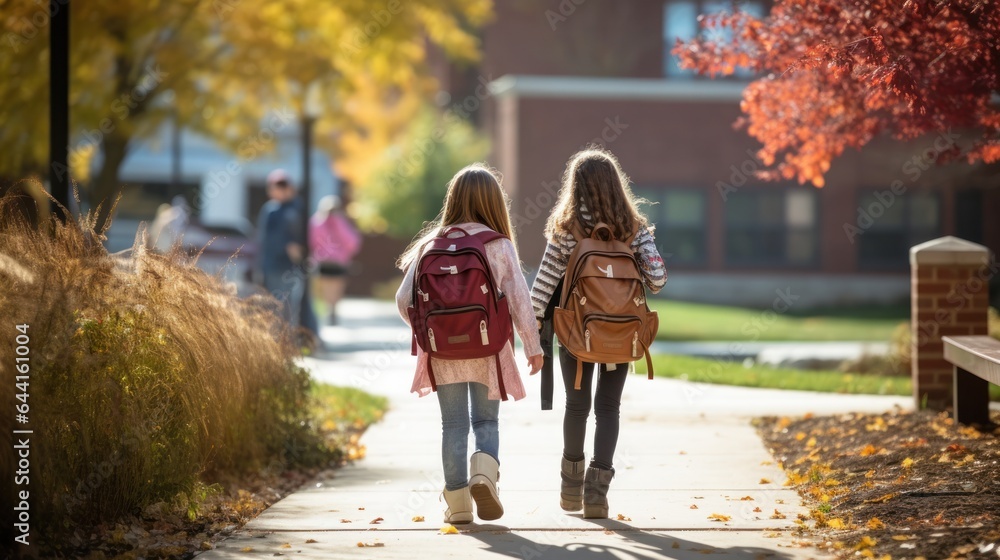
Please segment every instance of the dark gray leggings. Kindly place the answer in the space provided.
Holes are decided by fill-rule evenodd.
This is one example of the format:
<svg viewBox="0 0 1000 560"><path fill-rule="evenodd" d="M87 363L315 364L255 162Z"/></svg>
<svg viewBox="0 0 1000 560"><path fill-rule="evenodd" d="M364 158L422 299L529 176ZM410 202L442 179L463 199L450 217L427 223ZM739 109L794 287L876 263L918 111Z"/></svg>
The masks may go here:
<svg viewBox="0 0 1000 560"><path fill-rule="evenodd" d="M620 403L629 364L618 364L614 370L609 372L605 364L600 364L597 385L593 398L596 426L594 442L594 453L589 466L604 469L611 469L619 434L619 425ZM565 349L560 347L559 355L566 394L566 408L563 427L564 435L564 455L567 460L576 461L584 459L584 451L586 428L592 401L592 381L594 370L594 363L583 362L581 390L574 389L577 359Z"/></svg>

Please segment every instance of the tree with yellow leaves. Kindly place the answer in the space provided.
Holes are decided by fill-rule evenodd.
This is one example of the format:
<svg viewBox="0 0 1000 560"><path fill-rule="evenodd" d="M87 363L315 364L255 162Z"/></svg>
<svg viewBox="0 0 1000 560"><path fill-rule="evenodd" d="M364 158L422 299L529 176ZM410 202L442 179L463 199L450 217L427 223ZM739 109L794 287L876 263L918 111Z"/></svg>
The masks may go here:
<svg viewBox="0 0 1000 560"><path fill-rule="evenodd" d="M453 59L472 61L478 56L478 42L472 30L491 17L491 0L338 0L334 2L295 0L107 0L75 3L71 13L71 167L82 162L98 149L104 154L88 195L93 206L104 201L97 225L104 228L110 215L109 203L118 188L118 170L134 140L150 136L168 117L234 148L257 131L268 112L288 109L302 115L308 90L317 91L323 113L317 128L320 139L333 136L385 138L372 118L359 123L353 116L357 103L381 103L384 111L413 114L433 85L423 68L428 44L436 45ZM0 177L45 172L48 112L48 6L25 0L0 0L0 70L6 78L0 85ZM385 122L398 127L399 117Z"/></svg>

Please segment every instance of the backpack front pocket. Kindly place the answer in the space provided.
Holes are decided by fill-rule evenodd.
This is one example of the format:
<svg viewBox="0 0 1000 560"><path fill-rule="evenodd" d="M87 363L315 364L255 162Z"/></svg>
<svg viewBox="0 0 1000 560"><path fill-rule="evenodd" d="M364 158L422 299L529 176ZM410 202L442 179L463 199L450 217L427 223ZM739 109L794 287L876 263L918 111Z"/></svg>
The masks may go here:
<svg viewBox="0 0 1000 560"><path fill-rule="evenodd" d="M584 345L588 353L598 354L619 359L618 363L635 360L643 355L639 343L639 337L642 326L641 320L635 316L615 316L595 314L591 314L584 319L583 326Z"/></svg>
<svg viewBox="0 0 1000 560"><path fill-rule="evenodd" d="M489 345L489 338L487 324L488 317L486 307L479 305L472 305L457 308L437 310L429 312L426 319L426 336L429 350L436 353L436 357L458 359L480 357L472 354L481 353L482 349Z"/></svg>

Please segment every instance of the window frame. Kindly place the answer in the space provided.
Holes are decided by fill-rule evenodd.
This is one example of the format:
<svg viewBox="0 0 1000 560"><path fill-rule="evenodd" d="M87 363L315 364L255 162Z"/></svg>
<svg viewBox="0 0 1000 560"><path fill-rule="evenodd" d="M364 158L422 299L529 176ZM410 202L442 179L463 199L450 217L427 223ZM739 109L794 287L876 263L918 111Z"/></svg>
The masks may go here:
<svg viewBox="0 0 1000 560"><path fill-rule="evenodd" d="M674 47L674 43L679 37L668 37L667 31L668 13L668 5L675 4L693 4L695 9L695 37L703 31L697 18L706 14L706 6L712 4L727 4L730 9L733 3L748 4L757 4L762 14L767 14L772 4L767 0L731 0L727 2L720 2L720 0L664 0L661 4L662 8L660 29L661 33L662 51L661 74L664 79L676 80L699 81L706 80L751 81L756 77L748 71L740 72L739 70L728 76L717 76L713 78L699 75L691 70L683 70L677 65L677 71L672 74L670 61L675 58L671 53Z"/></svg>
<svg viewBox="0 0 1000 560"><path fill-rule="evenodd" d="M776 193L780 193L782 222L778 224L732 224L729 218L728 209L732 199L723 204L722 219L722 234L723 248L722 261L726 270L765 270L769 269L792 270L820 270L823 264L822 243L822 198L816 190L805 190L812 188L799 185L786 185L772 186L757 185L741 189L729 196L759 196ZM780 258L762 258L757 257L735 258L730 254L730 236L737 234L747 235L748 231L751 235L763 232L780 232L782 251ZM802 226L790 226L787 222L788 193L793 191L808 192L812 198L813 206L813 216L812 225L807 228ZM804 231L812 234L813 239L812 256L808 261L792 262L788 255L788 242L790 233Z"/></svg>
<svg viewBox="0 0 1000 560"><path fill-rule="evenodd" d="M709 262L708 254L709 212L709 194L707 188L687 185L681 186L673 186L664 184L657 186L645 185L633 186L633 192L635 196L649 200L652 204L641 208L649 220L651 225L656 225L655 235L659 249L664 247L671 231L682 231L693 232L699 235L701 248L696 259L688 260L679 260L675 254L661 255L668 266L684 269L707 269ZM666 197L672 193L688 193L698 195L701 199L702 208L700 226L668 226L666 219Z"/></svg>
<svg viewBox="0 0 1000 560"><path fill-rule="evenodd" d="M865 272L900 272L909 270L910 266L908 249L918 244L941 236L943 230L944 208L943 192L927 189L916 189L896 196L893 204L903 203L903 220L901 226L888 226L878 218L872 218L872 224L855 237L855 254L857 270ZM887 255L865 256L863 252L863 246L870 232L882 233L889 232L903 235L903 247L908 251L901 251L900 262L895 262ZM936 226L933 230L915 229L913 225L913 195L929 195L935 200L937 208ZM885 187L864 187L855 189L856 208L864 209L864 196L886 191ZM858 227L857 218L857 209L853 217L854 222L848 224Z"/></svg>

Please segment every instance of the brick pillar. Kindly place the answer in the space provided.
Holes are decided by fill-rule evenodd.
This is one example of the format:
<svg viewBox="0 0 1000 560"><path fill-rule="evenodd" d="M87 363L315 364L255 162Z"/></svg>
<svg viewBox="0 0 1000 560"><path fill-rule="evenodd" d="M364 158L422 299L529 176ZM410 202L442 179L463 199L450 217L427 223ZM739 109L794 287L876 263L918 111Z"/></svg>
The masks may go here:
<svg viewBox="0 0 1000 560"><path fill-rule="evenodd" d="M991 266L989 251L986 247L948 235L910 248L911 278L912 379L915 405L918 409L926 398L927 409L944 410L952 405L953 366L944 359L941 337L952 335L988 335L988 281L996 271Z"/></svg>

